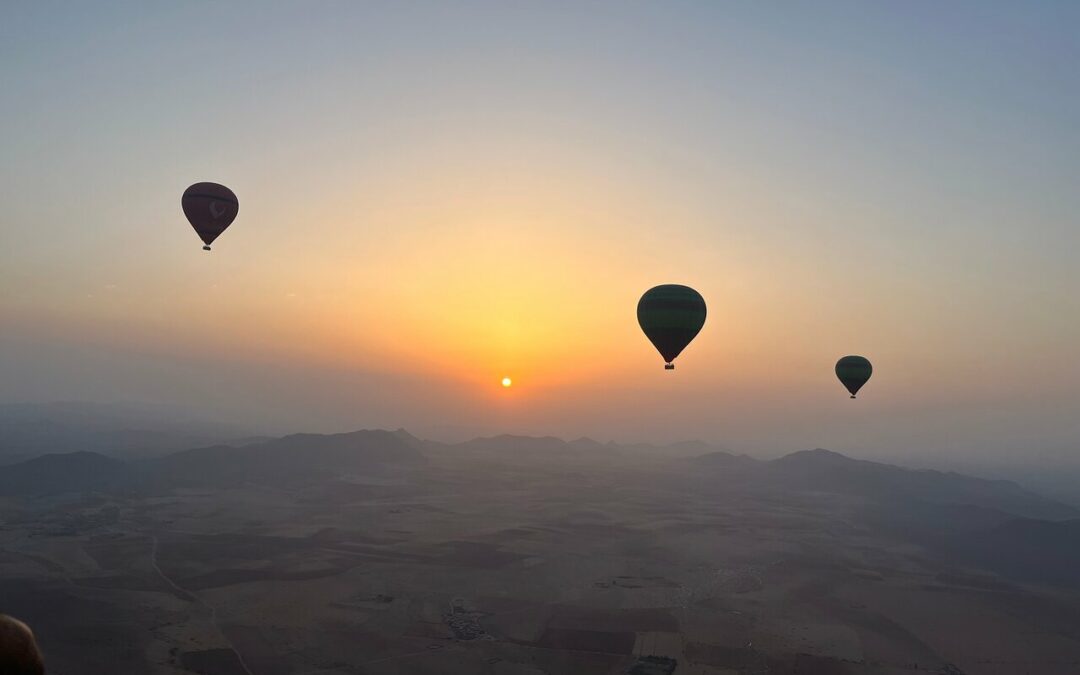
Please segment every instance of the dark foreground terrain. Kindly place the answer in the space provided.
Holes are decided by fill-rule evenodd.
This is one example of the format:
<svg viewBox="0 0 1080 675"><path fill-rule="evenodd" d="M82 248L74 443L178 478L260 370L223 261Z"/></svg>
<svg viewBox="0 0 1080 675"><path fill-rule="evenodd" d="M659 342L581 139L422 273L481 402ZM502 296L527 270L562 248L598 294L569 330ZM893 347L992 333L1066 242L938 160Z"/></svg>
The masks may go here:
<svg viewBox="0 0 1080 675"><path fill-rule="evenodd" d="M188 451L151 459L122 461L94 453L51 455L0 468L0 608L33 624L55 675L201 673L208 675L416 673L712 675L742 673L820 675L913 673L1039 675L1080 673L1080 523L1074 510L1007 483L861 462L819 449L764 463L691 444L666 448L504 437L451 446L419 441L403 432L361 432L335 436L304 436Z"/></svg>

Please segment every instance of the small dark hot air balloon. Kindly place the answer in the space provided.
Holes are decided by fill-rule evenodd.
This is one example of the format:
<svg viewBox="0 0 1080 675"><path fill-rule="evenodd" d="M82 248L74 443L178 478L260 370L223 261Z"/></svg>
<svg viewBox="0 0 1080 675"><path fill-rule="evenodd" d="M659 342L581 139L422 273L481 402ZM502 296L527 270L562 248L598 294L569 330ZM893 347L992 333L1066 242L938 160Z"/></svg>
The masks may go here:
<svg viewBox="0 0 1080 675"><path fill-rule="evenodd" d="M696 290L682 285L668 284L654 287L646 292L639 301L637 308L637 319L643 331L665 360L665 369L670 370L674 369L673 361L695 337L703 327L706 317L706 305L704 299Z"/></svg>
<svg viewBox="0 0 1080 675"><path fill-rule="evenodd" d="M870 378L872 374L872 366L869 360L861 356L851 355L842 358L836 363L835 370L837 377L850 393L852 399L856 399L856 394L859 390Z"/></svg>
<svg viewBox="0 0 1080 675"><path fill-rule="evenodd" d="M203 249L209 251L210 245L234 220L238 212L238 201L234 193L228 188L222 185L210 182L201 182L190 186L183 194L181 201L183 211L195 231L205 244Z"/></svg>

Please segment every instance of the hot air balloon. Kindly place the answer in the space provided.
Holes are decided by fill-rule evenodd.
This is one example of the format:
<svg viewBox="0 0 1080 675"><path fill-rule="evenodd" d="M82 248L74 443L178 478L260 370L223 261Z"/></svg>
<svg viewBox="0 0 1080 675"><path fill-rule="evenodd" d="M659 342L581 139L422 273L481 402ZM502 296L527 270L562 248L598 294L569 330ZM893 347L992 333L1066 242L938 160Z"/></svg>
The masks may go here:
<svg viewBox="0 0 1080 675"><path fill-rule="evenodd" d="M836 363L835 370L837 377L850 393L852 399L856 399L856 393L870 378L872 374L872 366L869 360L861 356L850 355L842 358Z"/></svg>
<svg viewBox="0 0 1080 675"><path fill-rule="evenodd" d="M234 220L238 212L238 201L234 193L228 188L222 185L210 182L203 182L192 185L186 189L181 200L183 212L204 244L203 250L210 251L210 245Z"/></svg>
<svg viewBox="0 0 1080 675"><path fill-rule="evenodd" d="M694 338L700 331L706 319L706 304L701 295L695 290L686 286L674 284L655 286L646 292L639 301L637 308L637 318L642 330L664 359L666 370L674 370L673 361Z"/></svg>

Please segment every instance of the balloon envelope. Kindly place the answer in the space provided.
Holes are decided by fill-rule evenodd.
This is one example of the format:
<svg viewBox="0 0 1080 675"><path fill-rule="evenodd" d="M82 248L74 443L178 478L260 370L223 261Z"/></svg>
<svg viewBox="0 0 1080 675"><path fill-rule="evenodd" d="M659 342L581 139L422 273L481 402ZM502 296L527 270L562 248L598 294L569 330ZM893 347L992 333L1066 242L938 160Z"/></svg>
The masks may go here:
<svg viewBox="0 0 1080 675"><path fill-rule="evenodd" d="M869 380L872 374L872 366L869 360L861 356L851 355L842 358L836 363L835 370L837 377L854 398L859 389Z"/></svg>
<svg viewBox="0 0 1080 675"><path fill-rule="evenodd" d="M654 287L646 292L639 301L637 308L637 318L642 330L664 359L669 370L673 368L672 362L694 338L703 327L706 317L706 304L701 295L695 290L684 285L668 284Z"/></svg>
<svg viewBox="0 0 1080 675"><path fill-rule="evenodd" d="M234 193L228 188L222 185L210 182L195 183L184 191L181 202L185 215L198 235L206 245L204 249L209 250L209 246L234 220L238 212L238 201Z"/></svg>

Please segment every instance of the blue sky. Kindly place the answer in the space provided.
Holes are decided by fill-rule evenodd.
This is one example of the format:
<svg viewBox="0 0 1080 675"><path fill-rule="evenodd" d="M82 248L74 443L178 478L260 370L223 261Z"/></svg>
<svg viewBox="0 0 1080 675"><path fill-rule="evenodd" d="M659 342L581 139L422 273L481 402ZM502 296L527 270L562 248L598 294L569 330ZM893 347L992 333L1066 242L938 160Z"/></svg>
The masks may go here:
<svg viewBox="0 0 1080 675"><path fill-rule="evenodd" d="M216 414L314 427L391 426L663 438L696 436L753 448L825 443L838 448L901 448L913 423L926 431L923 447L1068 446L1076 441L1080 276L1074 263L1080 170L1080 4L1063 2L623 3L34 3L9 6L0 29L0 203L0 315L6 330L0 360L17 375L0 386L2 400L96 398L197 406L213 398ZM632 322L632 302L651 283L691 282L710 300L710 324L686 355L685 384L653 383L652 358ZM209 260L199 252L177 209L178 193L198 179L227 182L241 198L241 216ZM858 420L821 398L839 392L828 371L836 357L851 350L876 357L878 398ZM515 374L523 392L510 402L483 388L505 373ZM580 376L558 372L574 349L580 343ZM660 397L686 413L649 415ZM269 396L262 377L285 383Z"/></svg>

